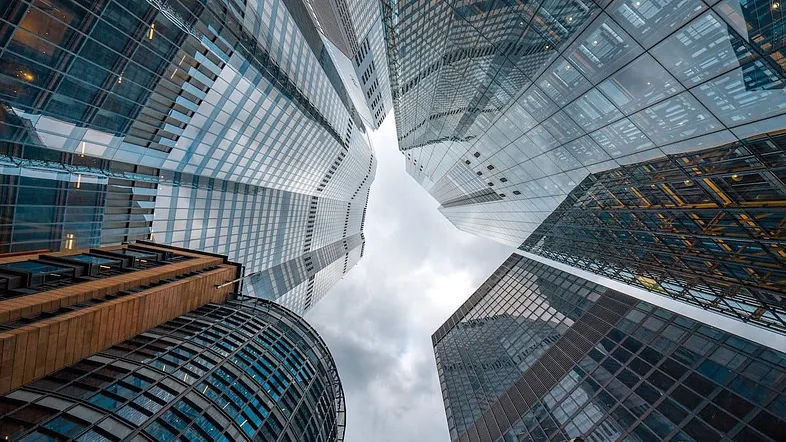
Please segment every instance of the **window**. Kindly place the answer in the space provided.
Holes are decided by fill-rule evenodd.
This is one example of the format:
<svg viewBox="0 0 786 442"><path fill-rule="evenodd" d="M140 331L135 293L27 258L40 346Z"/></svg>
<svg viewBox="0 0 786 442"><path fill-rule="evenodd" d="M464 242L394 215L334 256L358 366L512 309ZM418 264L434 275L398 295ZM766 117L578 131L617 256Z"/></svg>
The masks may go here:
<svg viewBox="0 0 786 442"><path fill-rule="evenodd" d="M724 389L712 400L723 409L732 413L741 419L753 408L753 404L742 398L732 393Z"/></svg>
<svg viewBox="0 0 786 442"><path fill-rule="evenodd" d="M157 440L175 440L175 434L168 429L165 425L163 425L157 421L155 421L146 427L145 432L151 435Z"/></svg>
<svg viewBox="0 0 786 442"><path fill-rule="evenodd" d="M700 416L714 428L727 432L733 428L738 422L728 414L722 411L717 407L711 404L707 404L699 413Z"/></svg>
<svg viewBox="0 0 786 442"><path fill-rule="evenodd" d="M697 440L704 441L715 441L721 439L717 434L696 418L695 418L685 425L684 431L692 437Z"/></svg>
<svg viewBox="0 0 786 442"><path fill-rule="evenodd" d="M54 431L64 436L72 437L82 432L85 427L85 425L71 418L62 415L45 424L44 428Z"/></svg>

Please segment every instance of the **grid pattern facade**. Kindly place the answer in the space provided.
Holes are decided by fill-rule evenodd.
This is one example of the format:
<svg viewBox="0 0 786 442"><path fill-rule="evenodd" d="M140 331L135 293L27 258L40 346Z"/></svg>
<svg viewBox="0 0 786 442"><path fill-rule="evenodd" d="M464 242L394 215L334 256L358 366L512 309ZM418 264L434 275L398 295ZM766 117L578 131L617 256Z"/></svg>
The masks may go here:
<svg viewBox="0 0 786 442"><path fill-rule="evenodd" d="M91 247L153 237L158 241L225 254L245 264L247 274L269 269L317 248L314 243L331 244L362 232L362 214L377 164L364 128L324 52L316 53L314 23L297 19L303 12L286 1L262 2L177 0L169 2L98 0L85 2L24 0L0 5L0 163L4 178L16 191L3 192L0 249L10 251L44 248ZM345 208L339 216L312 218L322 205ZM49 219L33 223L30 211L46 214ZM24 192L30 190L37 196L26 201ZM326 235L316 238L315 225ZM95 195L82 198L92 188Z"/></svg>
<svg viewBox="0 0 786 442"><path fill-rule="evenodd" d="M253 438L270 441L342 441L344 431L344 401L342 389L330 352L313 329L290 311L263 300L242 298L222 304L208 304L15 391L0 398L0 433L16 440L59 440L63 438L94 441L135 440L249 440Z"/></svg>
<svg viewBox="0 0 786 442"><path fill-rule="evenodd" d="M267 299L272 299L299 314L306 312L327 293L328 289L344 276L350 268L356 264L358 260L351 259L353 253L361 253L364 241L362 234L358 234L309 252L266 270L255 274L249 278L244 292L249 296L254 296ZM318 275L322 284L314 283Z"/></svg>
<svg viewBox="0 0 786 442"><path fill-rule="evenodd" d="M306 0L309 13L314 20L320 32L330 42L325 45L335 61L347 88L353 96L353 101L360 104L360 114L365 122L374 129L379 127L392 107L392 101L382 13L382 9L377 2L360 0Z"/></svg>
<svg viewBox="0 0 786 442"><path fill-rule="evenodd" d="M0 252L7 253L41 249L62 250L96 247L101 244L113 244L149 238L157 185L156 170L147 167L42 148L41 144L11 143L0 142L0 179L4 184L0 204L2 208L0 224ZM9 108L0 106L0 115L8 117L7 121L21 121ZM31 132L12 130L16 140L27 139ZM9 128L0 122L2 129Z"/></svg>
<svg viewBox="0 0 786 442"><path fill-rule="evenodd" d="M565 440L580 437L588 441L720 441L778 441L786 436L784 381L786 377L786 355L760 345L528 259L514 255L432 336L452 440L469 441Z"/></svg>
<svg viewBox="0 0 786 442"><path fill-rule="evenodd" d="M786 252L783 248L786 219L786 138L782 135L764 136L748 141L624 167L588 176L520 247L524 250L630 284L786 333L786 319L782 297L786 289Z"/></svg>
<svg viewBox="0 0 786 442"><path fill-rule="evenodd" d="M91 179L67 172L44 171L33 169L9 166L2 166L0 177L0 202L2 203L0 223L0 253L14 252L40 249L59 250L63 248L85 248L100 243L108 181L106 177Z"/></svg>
<svg viewBox="0 0 786 442"><path fill-rule="evenodd" d="M525 240L588 175L623 166L733 142L785 128L786 99L783 50L786 15L784 8L771 2L730 0L710 1L624 0L596 1L545 0L525 3L502 1L455 2L443 1L383 2L399 145L406 158L407 171L442 204L440 211L460 229L516 246Z"/></svg>
<svg viewBox="0 0 786 442"><path fill-rule="evenodd" d="M231 260L239 261L247 250L267 250L268 253L247 257L243 261L248 268L255 269L266 268L299 255L302 251L311 197L307 195L256 187L233 182L209 180L202 186L199 177L192 176L182 177L173 184L159 184L156 200L155 218L153 223L154 237L159 241L181 247L204 250L229 256Z"/></svg>

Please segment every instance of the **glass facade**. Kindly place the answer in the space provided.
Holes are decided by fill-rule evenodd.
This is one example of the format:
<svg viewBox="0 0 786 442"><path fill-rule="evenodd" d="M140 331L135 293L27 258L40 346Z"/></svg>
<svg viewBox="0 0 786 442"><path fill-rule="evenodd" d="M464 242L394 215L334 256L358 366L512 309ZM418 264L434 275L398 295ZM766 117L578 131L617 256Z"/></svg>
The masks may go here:
<svg viewBox="0 0 786 442"><path fill-rule="evenodd" d="M678 1L662 0L542 0L524 3L500 0L477 2L386 2L384 9L399 143L410 174L441 203L440 210L456 227L560 261L783 331L783 221L786 216L782 132L786 127L786 65L784 57L786 10L778 2L737 0Z"/></svg>
<svg viewBox="0 0 786 442"><path fill-rule="evenodd" d="M586 441L780 441L786 436L786 354L529 259L513 254L432 337L452 441L564 441L579 437Z"/></svg>
<svg viewBox="0 0 786 442"><path fill-rule="evenodd" d="M353 97L354 102L366 104L359 106L360 115L367 124L375 129L379 127L392 107L392 100L381 6L376 1L360 0L305 0L310 15L325 39L324 45L333 60L347 89Z"/></svg>
<svg viewBox="0 0 786 442"><path fill-rule="evenodd" d="M137 440L245 441L250 440L281 441L343 441L345 413L343 392L332 357L324 343L310 326L290 311L266 300L240 298L223 304L208 304L10 393L0 397L0 437L27 441L57 440L104 441Z"/></svg>
<svg viewBox="0 0 786 442"><path fill-rule="evenodd" d="M752 140L636 164L590 175L584 179L522 245L520 249L743 320L786 333L786 311L782 296L786 289L786 252L784 248L783 222L786 218L786 188L783 184L786 170L786 136L765 136Z"/></svg>
<svg viewBox="0 0 786 442"><path fill-rule="evenodd" d="M350 255L364 243L362 228L369 187L377 165L365 127L337 69L324 48L319 49L317 29L299 1L250 2L238 1L119 1L21 0L0 5L0 174L4 186L0 198L0 252L87 247L151 238L163 243L223 254L245 265L247 275L283 266L294 268L311 253L355 264ZM306 281L300 290L315 300L324 295L306 284L321 271L314 266L294 279ZM246 283L249 292L272 299L277 296ZM304 302L287 304L296 311L305 312ZM336 248L335 244L350 245L356 249Z"/></svg>

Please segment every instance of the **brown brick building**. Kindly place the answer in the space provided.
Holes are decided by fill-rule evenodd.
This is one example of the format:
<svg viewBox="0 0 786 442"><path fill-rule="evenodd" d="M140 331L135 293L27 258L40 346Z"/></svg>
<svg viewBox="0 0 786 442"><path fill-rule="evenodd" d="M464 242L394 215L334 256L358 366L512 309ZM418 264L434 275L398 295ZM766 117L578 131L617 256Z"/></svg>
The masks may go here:
<svg viewBox="0 0 786 442"><path fill-rule="evenodd" d="M222 303L239 290L235 285L217 286L240 277L241 267L222 256L169 247L147 242L138 242L134 244L54 253L41 252L0 257L0 394L4 394L32 381L43 377L208 303Z"/></svg>

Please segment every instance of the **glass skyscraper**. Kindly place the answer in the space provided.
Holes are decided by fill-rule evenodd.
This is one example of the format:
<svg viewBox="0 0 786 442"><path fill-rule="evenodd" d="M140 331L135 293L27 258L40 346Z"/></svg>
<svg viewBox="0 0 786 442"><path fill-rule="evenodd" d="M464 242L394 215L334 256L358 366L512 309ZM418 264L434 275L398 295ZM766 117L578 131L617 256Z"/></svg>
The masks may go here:
<svg viewBox="0 0 786 442"><path fill-rule="evenodd" d="M723 330L695 314L715 315L690 306L694 318L674 311L674 306L685 306L673 301L671 310L613 290L557 268L514 254L436 331L432 337L452 441L565 441L577 438L586 441L781 441L786 437L786 346L770 338L766 346Z"/></svg>
<svg viewBox="0 0 786 442"><path fill-rule="evenodd" d="M366 104L358 106L360 115L369 126L377 129L392 108L392 101L381 6L375 1L361 0L305 0L310 14L324 38L324 45L340 71L346 87L356 102Z"/></svg>
<svg viewBox="0 0 786 442"><path fill-rule="evenodd" d="M784 205L778 206L786 194L783 180L786 163L786 137L780 136L763 136L726 146L677 155L588 175L522 244L520 249L558 261L784 333L786 329L786 309L782 297L786 290L786 252L783 248Z"/></svg>
<svg viewBox="0 0 786 442"><path fill-rule="evenodd" d="M335 65L319 47L317 28L299 1L252 2L234 1L60 1L22 0L2 3L0 13L0 252L75 249L144 239L226 255L245 266L247 293L275 300L302 314L362 257L364 241L362 229L369 188L377 165L362 119Z"/></svg>
<svg viewBox="0 0 786 442"><path fill-rule="evenodd" d="M458 228L643 288L721 312L738 319L786 332L783 280L786 256L783 249L786 202L783 131L786 127L785 8L778 2L747 0L670 1L666 0L546 0L530 2L383 2L398 139L409 173L442 204L439 210Z"/></svg>
<svg viewBox="0 0 786 442"><path fill-rule="evenodd" d="M0 258L0 438L5 440L154 441L184 440L197 441L285 441L342 442L346 420L343 390L331 353L318 335L300 316L272 301L237 295L242 267L223 256L143 242L128 245L69 252L20 254Z"/></svg>

